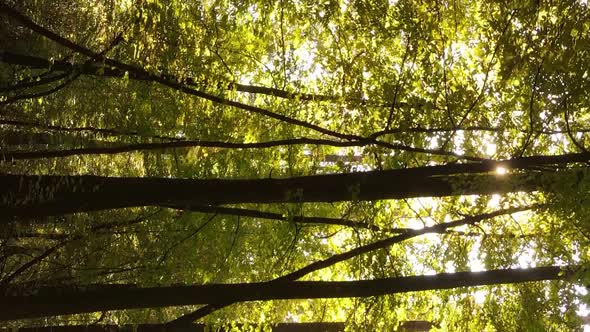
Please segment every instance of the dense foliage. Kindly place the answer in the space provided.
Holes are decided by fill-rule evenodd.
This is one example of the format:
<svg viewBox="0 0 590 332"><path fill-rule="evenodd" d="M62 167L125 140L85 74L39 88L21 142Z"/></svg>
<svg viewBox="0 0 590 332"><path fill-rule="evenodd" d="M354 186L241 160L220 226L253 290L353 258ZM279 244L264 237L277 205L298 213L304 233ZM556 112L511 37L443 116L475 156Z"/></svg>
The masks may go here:
<svg viewBox="0 0 590 332"><path fill-rule="evenodd" d="M584 266L589 259L588 187L590 92L590 15L586 1L352 1L108 0L0 1L0 192L0 289L4 295L28 295L88 285L138 287L269 281L313 265L291 279L333 281L368 280L440 273L557 265L567 267L562 280L426 291L370 297L246 302L213 308L199 320L208 324L343 321L350 330L389 331L410 322L428 321L435 331L581 331L585 310ZM197 306L112 311L4 322L5 326L166 323L195 310Z"/></svg>

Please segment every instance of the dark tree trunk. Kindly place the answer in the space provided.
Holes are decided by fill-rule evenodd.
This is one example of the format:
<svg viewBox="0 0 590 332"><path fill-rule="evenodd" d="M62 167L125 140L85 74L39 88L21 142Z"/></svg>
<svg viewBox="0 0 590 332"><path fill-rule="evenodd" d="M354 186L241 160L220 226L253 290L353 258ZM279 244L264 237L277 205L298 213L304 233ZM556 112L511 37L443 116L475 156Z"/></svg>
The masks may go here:
<svg viewBox="0 0 590 332"><path fill-rule="evenodd" d="M0 329L0 332L205 332L205 325L201 324L190 324L190 325L178 328L173 327L165 329L164 330L160 324L141 324L137 325L80 325L52 326L30 327L22 327L17 329L7 328Z"/></svg>
<svg viewBox="0 0 590 332"><path fill-rule="evenodd" d="M559 182L572 180L572 190L584 175L584 169L564 171L534 171L529 169L549 164L563 164L588 160L589 153L582 153L558 156L540 156L514 159L496 162L491 161L485 162L354 173L308 176L279 179L261 179L239 180L209 179L133 178L114 178L94 176L52 176L0 175L0 215L8 217L39 217L71 213L141 206L196 206L244 203L307 202L327 202L361 200L396 199L416 197L438 197L442 196L501 193L521 191L550 190ZM500 176L488 173L500 165L509 168L514 172Z"/></svg>
<svg viewBox="0 0 590 332"><path fill-rule="evenodd" d="M551 266L526 269L511 269L470 272L447 273L425 276L416 276L371 280L340 282L323 282L317 281L295 282L266 282L239 284L222 284L145 288L126 288L119 285L112 288L102 286L98 289L62 291L59 296L50 291L46 294L27 296L0 296L0 320L10 320L67 314L83 313L99 311L204 304L284 299L367 297L398 293L472 286L561 279L567 276L562 267Z"/></svg>
<svg viewBox="0 0 590 332"><path fill-rule="evenodd" d="M180 327L176 326L164 326L160 324L141 324L139 325L125 325L121 326L111 325L81 325L59 326L26 327L15 329L0 329L0 332L194 332L217 331L217 332L234 331L230 328L221 328L210 327L208 330L204 324L192 324ZM341 322L313 322L311 323L280 323L272 326L271 331L274 332L345 332L345 323ZM232 326L240 326L240 324L232 324Z"/></svg>
<svg viewBox="0 0 590 332"><path fill-rule="evenodd" d="M177 206L234 204L239 203L313 202L324 202L410 198L415 197L437 197L455 195L486 194L522 191L549 190L552 182L558 181L565 174L555 173L529 172L504 176L468 174L457 176L412 176L410 170L405 170L310 176L281 179L230 180L214 179L129 178L114 178L94 176L50 176L0 175L0 215L8 217L38 217L99 210L143 206Z"/></svg>
<svg viewBox="0 0 590 332"><path fill-rule="evenodd" d="M246 180L202 179L140 178L114 178L95 176L52 176L0 175L0 216L38 217L71 213L141 206L196 206L247 203L304 202L327 202L361 200L396 199L419 197L437 197L455 195L487 194L513 192L526 192L538 190L551 190L555 184L567 178L581 180L584 174L584 170L556 171L537 171L527 170L542 165L588 160L588 153L557 156L544 156L521 158L496 162L485 162L354 173L307 176L278 179L252 179ZM525 170L503 175L488 174L498 166Z"/></svg>

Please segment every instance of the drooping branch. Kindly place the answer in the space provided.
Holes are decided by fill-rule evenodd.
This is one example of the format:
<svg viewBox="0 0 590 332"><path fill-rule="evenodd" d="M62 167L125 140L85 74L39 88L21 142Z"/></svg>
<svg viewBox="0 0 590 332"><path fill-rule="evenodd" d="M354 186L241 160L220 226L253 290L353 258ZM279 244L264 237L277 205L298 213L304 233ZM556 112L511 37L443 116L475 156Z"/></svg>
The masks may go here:
<svg viewBox="0 0 590 332"><path fill-rule="evenodd" d="M374 138L367 138L353 134L347 134L328 129L312 123L283 115L258 107L234 101L195 89L188 85L165 76L151 73L142 68L111 59L73 42L37 24L27 17L6 4L0 3L0 12L9 15L23 25L45 37L58 43L76 52L90 57L94 60L99 60L112 67L143 77L147 80L158 83L178 91L214 102L221 105L229 106L244 110L255 114L259 114L285 123L312 130L325 135L345 140L360 141L365 141L380 146L391 149L400 149L405 147L405 151L442 155L468 160L477 161L482 160L482 158L470 156L466 156L456 153L439 149L439 150L410 147L405 146L401 144L379 141Z"/></svg>
<svg viewBox="0 0 590 332"><path fill-rule="evenodd" d="M66 87L74 81L79 75L69 75L63 79L63 81L47 90L39 92L28 93L14 96L6 99L0 102L0 105L9 104L16 102L20 100L39 98L50 95Z"/></svg>
<svg viewBox="0 0 590 332"><path fill-rule="evenodd" d="M5 288L15 279L25 272L65 246L70 243L84 238L85 234L75 234L73 235L64 237L56 244L46 250L41 254L37 256L25 263L8 275L0 280L0 291ZM90 233L122 226L128 226L140 223L160 212L160 210L155 212L129 220L106 223L96 225L90 228Z"/></svg>
<svg viewBox="0 0 590 332"><path fill-rule="evenodd" d="M406 102L384 103L377 103L363 99L320 94L291 92L284 90L275 88L256 85L250 85L233 82L221 82L213 83L206 80L199 80L189 77L185 77L181 78L166 74L162 74L162 76L170 80L176 81L192 87L207 87L215 83L214 88L245 93L266 95L285 99L307 101L316 101L345 102L359 104L364 106L379 107L404 107L421 108L425 106L433 107L424 103L410 103ZM133 80L146 81L151 81L151 77L135 72L130 72L114 67L98 64L85 65L73 63L66 61L50 61L47 59L36 56L15 53L8 51L0 51L0 61L12 65L18 65L34 69L48 69L52 71L65 72L78 71L85 75L113 78L128 78ZM0 88L0 92L14 90L27 87L40 85L52 80L48 79L42 82L32 81L28 81L4 88Z"/></svg>
<svg viewBox="0 0 590 332"><path fill-rule="evenodd" d="M180 82L168 78L164 76L151 73L142 68L111 59L105 56L73 42L35 23L31 19L4 3L0 1L0 12L19 22L23 25L41 35L71 50L89 57L96 61L101 61L109 66L141 76L146 77L146 79L163 85L178 91L214 102L221 105L229 106L244 110L249 112L266 116L289 124L306 128L330 136L347 140L357 140L363 138L356 135L345 134L330 130L317 125L280 114L255 106L245 104L227 99L198 90Z"/></svg>
<svg viewBox="0 0 590 332"><path fill-rule="evenodd" d="M0 293L3 293L3 291L7 286L10 282L25 272L32 267L38 264L46 258L53 254L55 252L62 248L70 241L66 239L61 241L49 248L44 251L44 252L18 267L18 268L0 280Z"/></svg>
<svg viewBox="0 0 590 332"><path fill-rule="evenodd" d="M0 105L13 103L20 100L38 98L50 95L64 88L70 84L80 76L82 72L75 70L71 71L64 77L62 82L44 91L38 92L20 94L10 97L0 102ZM81 67L89 66L100 58L104 57L106 53L122 41L122 34L118 34L113 40L104 50L89 58ZM59 81L59 79L52 79L44 84L49 84L53 82ZM8 88L7 90L18 90L18 87L13 86ZM0 54L3 58L5 54ZM2 5L0 2L0 10ZM42 79L38 81L44 81Z"/></svg>
<svg viewBox="0 0 590 332"><path fill-rule="evenodd" d="M160 75L169 80L175 81L193 87L205 87L213 85L214 88L253 94L261 94L286 99L306 101L318 101L341 102L353 103L365 106L389 108L396 107L406 107L418 109L422 109L423 107L436 108L435 104L425 101L421 101L412 103L395 101L390 103L373 102L366 99L334 95L293 92L271 87L243 84L235 82L221 82L211 83L206 79L202 80L198 80L191 77L178 77L167 74ZM41 57L16 53L4 50L0 50L0 61L8 64L24 66L33 69L48 69L52 71L60 71L65 72L78 71L85 75L90 75L104 77L121 78L125 77L130 79L137 80L152 81L151 77L144 75L140 72L131 72L123 70L115 66L97 63L83 65L60 60L52 61ZM20 88L20 86L14 86L16 87L0 88L0 92ZM110 62L115 60L108 59Z"/></svg>
<svg viewBox="0 0 590 332"><path fill-rule="evenodd" d="M129 73L117 68L98 64L94 64L85 66L65 61L50 61L47 59L36 56L15 53L8 51L0 51L0 61L8 64L24 66L33 69L47 69L55 71L68 72L75 70L79 71L86 75L115 78L120 78L127 77L134 80L151 80L149 76L141 75L135 72ZM280 89L262 86L250 85L233 82L217 82L216 87L220 89L256 94L262 94L287 99L293 99L309 101L343 101L356 102L362 104L366 104L367 100L351 99L345 99L339 96L290 92ZM191 77L177 78L170 75L162 75L168 78L194 87L211 85L207 80L197 80ZM5 88L0 88L0 92L44 84L36 81L32 81Z"/></svg>
<svg viewBox="0 0 590 332"><path fill-rule="evenodd" d="M303 299L365 297L408 292L447 289L463 287L564 279L570 276L575 267L548 266L525 269L504 269L475 272L442 273L437 275L415 276L369 280L334 282L319 281L231 284L221 284L144 288L123 288L119 286L112 289L104 288L97 290L74 290L70 293L63 293L58 297L50 295L16 296L0 296L0 321L69 314L84 313L100 311L200 304L287 299Z"/></svg>
<svg viewBox="0 0 590 332"><path fill-rule="evenodd" d="M7 92L30 88L50 84L61 80L65 78L70 75L70 72L63 72L58 74L52 75L47 75L41 78L36 79L34 78L23 80L11 86L5 87L0 87L0 92ZM3 54L0 50L0 61L3 60Z"/></svg>

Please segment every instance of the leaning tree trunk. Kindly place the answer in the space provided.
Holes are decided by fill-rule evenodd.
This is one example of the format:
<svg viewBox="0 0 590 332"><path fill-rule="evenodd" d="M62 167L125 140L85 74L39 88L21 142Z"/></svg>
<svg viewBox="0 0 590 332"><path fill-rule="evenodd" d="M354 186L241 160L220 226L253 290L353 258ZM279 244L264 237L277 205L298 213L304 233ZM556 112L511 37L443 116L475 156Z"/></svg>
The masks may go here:
<svg viewBox="0 0 590 332"><path fill-rule="evenodd" d="M267 282L232 284L221 284L144 288L124 287L120 285L80 288L67 290L61 289L47 289L42 294L26 296L0 296L0 320L10 320L68 314L84 313L100 311L186 305L227 303L233 302L288 299L336 298L377 296L396 293L454 288L460 287L561 279L569 275L571 269L555 266L524 269L508 269L473 272L446 273L426 276L416 276L370 280L338 282L311 281L295 282Z"/></svg>
<svg viewBox="0 0 590 332"><path fill-rule="evenodd" d="M403 172L376 172L299 177L282 179L229 180L213 179L127 178L114 178L94 176L46 176L0 175L0 215L8 217L38 217L99 210L143 206L172 206L213 205L243 203L308 202L324 202L410 198L415 197L437 197L455 195L488 194L522 191L549 190L551 183L559 181L564 174L558 173L530 172L505 176L488 175L432 176L404 176Z"/></svg>
<svg viewBox="0 0 590 332"><path fill-rule="evenodd" d="M324 202L410 198L415 197L437 197L455 195L487 194L513 192L525 192L539 190L553 190L559 183L570 182L573 190L585 175L585 169L558 171L538 171L529 169L544 165L588 160L589 153L558 156L543 156L519 158L497 162L487 162L411 168L405 169L296 177L279 179L247 179L243 180L221 179L122 178L115 178L95 176L54 176L0 175L0 216L38 217L71 213L141 206L196 206L247 203L306 202ZM511 167L512 173L502 175L490 174L498 166Z"/></svg>
<svg viewBox="0 0 590 332"><path fill-rule="evenodd" d="M470 174L453 176L404 176L402 172L375 172L299 177L282 179L230 180L213 179L209 180L156 178L114 178L94 176L46 176L0 175L0 215L7 217L38 217L99 210L143 206L173 206L213 205L243 203L308 202L325 202L408 198L417 197L438 197L456 195L488 194L512 192L528 192L538 190L552 190L555 184L577 175L573 172L528 172L503 176Z"/></svg>

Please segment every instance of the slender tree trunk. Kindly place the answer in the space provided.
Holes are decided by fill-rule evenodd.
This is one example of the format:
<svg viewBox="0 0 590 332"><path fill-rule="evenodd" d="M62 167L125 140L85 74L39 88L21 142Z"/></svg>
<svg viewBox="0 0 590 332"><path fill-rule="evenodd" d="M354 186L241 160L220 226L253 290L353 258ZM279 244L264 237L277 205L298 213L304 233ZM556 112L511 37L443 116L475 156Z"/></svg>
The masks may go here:
<svg viewBox="0 0 590 332"><path fill-rule="evenodd" d="M188 207L170 205L169 207L174 209L185 210L196 212L245 217L274 220L307 224L319 224L345 226L356 228L361 228L370 229L376 231L382 231L379 227L368 223L342 218L320 217L311 217L300 215L289 216L279 213L268 212L250 209L216 206L198 206L196 205ZM394 233L404 232L409 229L403 228L388 228L387 231Z"/></svg>
<svg viewBox="0 0 590 332"><path fill-rule="evenodd" d="M570 269L554 266L525 269L508 269L473 272L446 273L426 276L416 276L359 281L333 282L314 281L271 283L267 282L236 284L218 284L146 288L120 287L101 287L97 290L90 288L86 291L79 288L68 292L42 294L29 296L0 296L0 320L10 320L100 311L171 306L286 299L338 298L357 297L365 297L407 292L485 285L561 279L569 275Z"/></svg>

